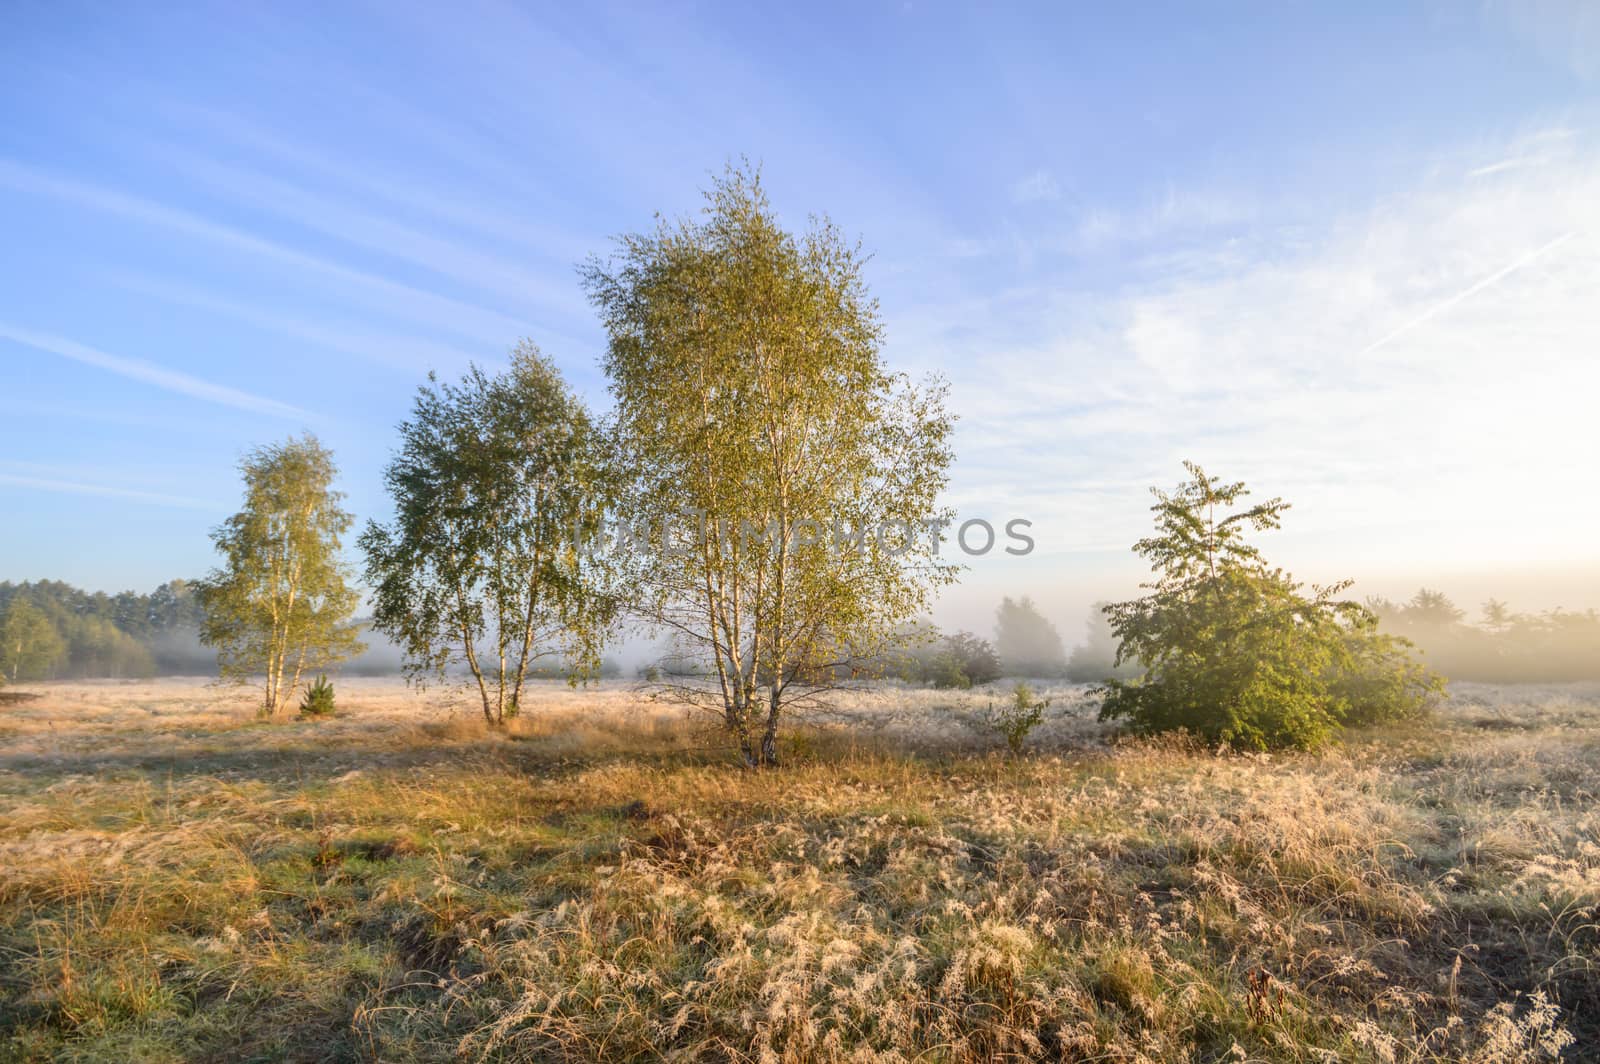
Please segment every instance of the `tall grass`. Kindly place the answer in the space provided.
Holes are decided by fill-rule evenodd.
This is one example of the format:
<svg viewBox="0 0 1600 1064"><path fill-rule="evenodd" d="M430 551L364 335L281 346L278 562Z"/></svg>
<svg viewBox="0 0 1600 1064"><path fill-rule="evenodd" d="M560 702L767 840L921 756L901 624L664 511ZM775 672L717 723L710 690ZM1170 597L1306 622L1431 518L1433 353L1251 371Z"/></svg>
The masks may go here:
<svg viewBox="0 0 1600 1064"><path fill-rule="evenodd" d="M1082 689L1060 687L1026 757L1006 757L981 718L991 695L884 688L861 693L787 737L784 770L750 774L728 764L702 723L620 685L579 692L542 686L510 730L488 733L467 702L345 680L335 719L254 724L249 698L190 684L62 685L0 714L0 1058L138 1060L651 1059L776 1060L1525 1060L1577 1054L1600 1042L1600 812L1600 687L1459 688L1439 724L1359 734L1321 757L1231 757L1173 742L1121 742L1096 723Z"/></svg>

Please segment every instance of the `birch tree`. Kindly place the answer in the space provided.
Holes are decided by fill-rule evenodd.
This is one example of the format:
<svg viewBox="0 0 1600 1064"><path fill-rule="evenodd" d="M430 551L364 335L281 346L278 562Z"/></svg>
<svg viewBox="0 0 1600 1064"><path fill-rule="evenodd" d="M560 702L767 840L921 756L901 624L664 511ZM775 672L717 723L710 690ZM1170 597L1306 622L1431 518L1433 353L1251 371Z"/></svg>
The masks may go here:
<svg viewBox="0 0 1600 1064"><path fill-rule="evenodd" d="M221 678L242 684L259 677L263 687L262 715L271 717L287 705L307 673L321 670L363 651L352 616L359 601L341 554L341 538L354 521L341 505L344 495L332 487L337 473L331 453L309 434L252 450L239 465L245 484L244 506L211 534L223 561L196 589L203 612L200 641L217 649Z"/></svg>
<svg viewBox="0 0 1600 1064"><path fill-rule="evenodd" d="M938 557L936 525L952 516L936 503L951 456L943 383L933 379L920 388L886 369L881 359L882 325L862 277L865 255L824 218L796 237L782 228L753 170L732 168L709 189L701 218L659 222L653 232L622 237L611 258L590 260L584 281L610 335L605 364L615 402L616 445L626 514L635 527L629 572L635 605L647 621L698 651L713 679L674 684L672 694L718 714L747 766L775 765L779 725L790 707L816 699L886 649L900 623L923 612L933 588L953 578L956 567Z"/></svg>
<svg viewBox="0 0 1600 1064"><path fill-rule="evenodd" d="M14 683L20 680L35 680L47 678L67 655L67 645L49 617L21 594L13 597L0 617L0 683L7 679Z"/></svg>
<svg viewBox="0 0 1600 1064"><path fill-rule="evenodd" d="M613 609L596 566L582 551L583 540L596 534L606 495L599 437L583 405L564 383L557 368L526 340L513 353L508 371L493 377L474 365L457 385L431 378L418 392L411 419L400 425L401 443L384 476L396 510L392 524L370 523L360 539L374 596L374 625L402 646L409 678L420 683L463 665L475 682L486 721L496 726L517 712L530 666L542 658L560 658L572 679L595 672Z"/></svg>

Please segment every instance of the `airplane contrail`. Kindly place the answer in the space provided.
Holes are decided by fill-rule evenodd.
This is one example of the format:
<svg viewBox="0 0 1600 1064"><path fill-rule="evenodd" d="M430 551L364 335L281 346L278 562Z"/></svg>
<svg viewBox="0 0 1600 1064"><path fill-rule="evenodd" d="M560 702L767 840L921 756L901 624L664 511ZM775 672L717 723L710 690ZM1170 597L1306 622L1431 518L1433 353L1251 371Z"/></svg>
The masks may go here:
<svg viewBox="0 0 1600 1064"><path fill-rule="evenodd" d="M0 338L153 385L168 391L253 412L293 419L305 419L311 416L304 410L292 405L205 380L142 360L117 356L65 338L34 332L0 321Z"/></svg>
<svg viewBox="0 0 1600 1064"><path fill-rule="evenodd" d="M223 505L194 497L178 496L54 478L41 478L0 472L0 486L12 486L59 493L95 496L129 500L169 506L216 511L225 509Z"/></svg>
<svg viewBox="0 0 1600 1064"><path fill-rule="evenodd" d="M1578 234L1580 230L1574 229L1554 239L1451 297L1431 307L1416 317L1394 329L1360 351L1355 357L1361 358L1380 348L1407 331L1426 322L1446 310L1529 264Z"/></svg>

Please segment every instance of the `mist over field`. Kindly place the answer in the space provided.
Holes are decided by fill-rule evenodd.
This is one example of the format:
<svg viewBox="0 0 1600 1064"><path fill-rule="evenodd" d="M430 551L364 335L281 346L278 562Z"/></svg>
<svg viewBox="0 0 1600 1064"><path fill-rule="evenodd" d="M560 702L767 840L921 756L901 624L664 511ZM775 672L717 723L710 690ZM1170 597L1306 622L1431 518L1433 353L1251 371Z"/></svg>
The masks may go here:
<svg viewBox="0 0 1600 1064"><path fill-rule="evenodd" d="M1600 1060L1600 230L1600 17L1587 0L1360 4L557 4L517 1L161 5L0 4L0 1061L208 1062L551 1061L1517 1064Z"/></svg>

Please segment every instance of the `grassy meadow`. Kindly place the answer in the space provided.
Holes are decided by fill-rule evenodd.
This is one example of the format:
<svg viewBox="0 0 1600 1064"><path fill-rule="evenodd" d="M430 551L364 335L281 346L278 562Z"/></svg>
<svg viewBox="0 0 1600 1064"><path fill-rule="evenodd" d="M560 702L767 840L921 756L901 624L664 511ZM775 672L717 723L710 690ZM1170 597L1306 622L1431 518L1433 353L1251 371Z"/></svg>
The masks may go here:
<svg viewBox="0 0 1600 1064"><path fill-rule="evenodd" d="M1049 717L1019 759L976 723L995 693L882 688L853 693L784 736L785 768L755 773L736 767L707 723L619 682L578 690L543 685L508 729L490 732L466 696L371 681L340 681L335 719L255 721L251 693L192 681L38 685L39 699L0 705L0 1060L702 1060L1515 1061L1600 1055L1600 685L1456 687L1436 722L1355 734L1323 755L1226 756L1172 742L1124 741L1098 723L1085 688L1055 687Z"/></svg>

